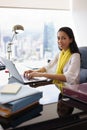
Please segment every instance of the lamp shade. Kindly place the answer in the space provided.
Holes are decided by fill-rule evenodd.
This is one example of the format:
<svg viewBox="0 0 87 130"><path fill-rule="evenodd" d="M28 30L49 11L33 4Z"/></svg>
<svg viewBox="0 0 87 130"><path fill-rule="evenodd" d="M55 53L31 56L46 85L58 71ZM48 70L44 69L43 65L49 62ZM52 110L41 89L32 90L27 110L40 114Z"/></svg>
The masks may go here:
<svg viewBox="0 0 87 130"><path fill-rule="evenodd" d="M21 25L15 25L12 30L13 31L17 34L18 33L21 31L24 31L24 27Z"/></svg>

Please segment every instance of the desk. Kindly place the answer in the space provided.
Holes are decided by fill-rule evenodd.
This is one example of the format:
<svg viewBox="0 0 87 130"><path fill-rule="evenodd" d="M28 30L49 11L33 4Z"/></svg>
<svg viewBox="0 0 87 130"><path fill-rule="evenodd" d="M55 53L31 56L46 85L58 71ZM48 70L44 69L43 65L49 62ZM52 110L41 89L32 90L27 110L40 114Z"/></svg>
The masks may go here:
<svg viewBox="0 0 87 130"><path fill-rule="evenodd" d="M65 130L66 127L66 130L70 130L73 126L73 128L78 128L80 124L80 127L84 128L82 129L86 128L87 119L87 115L84 112L77 109L75 109L75 110L72 115L73 116L71 116L64 118L59 118L56 111L57 105L57 103L52 103L54 104L44 105L44 106L43 110L39 116L34 118L30 120L25 121L14 128L14 130L51 130L53 129L58 130L62 129L60 130ZM5 129L8 130L13 130L13 128L7 128L9 129ZM84 127L83 125L84 123Z"/></svg>
<svg viewBox="0 0 87 130"><path fill-rule="evenodd" d="M45 105L43 107L43 112L42 110L41 115L39 115L36 117L32 119L29 119L20 123L19 125L15 126L15 128L8 127L10 128L6 129L7 130L13 130L11 129L18 130L37 130L35 129L40 130L53 130L51 129L60 130L66 130L64 129L68 130L73 129L71 130L76 129L78 129L80 127L82 129L86 129L87 125L86 126L87 122L87 114L81 110L77 109L75 109L72 115L65 118L60 118L58 117L56 109L57 109L57 103L51 103L53 104ZM3 75L2 74L1 78L3 81L0 80L1 84L5 84L8 83L8 74L4 73L4 71L2 71ZM21 119L20 117L22 116L17 117L20 119ZM13 122L14 124L14 119Z"/></svg>

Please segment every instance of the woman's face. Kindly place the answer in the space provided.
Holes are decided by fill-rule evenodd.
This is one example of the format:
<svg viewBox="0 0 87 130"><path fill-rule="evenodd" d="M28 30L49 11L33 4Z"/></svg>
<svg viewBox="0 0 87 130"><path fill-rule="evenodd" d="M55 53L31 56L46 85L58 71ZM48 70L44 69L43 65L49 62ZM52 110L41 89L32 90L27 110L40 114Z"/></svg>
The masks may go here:
<svg viewBox="0 0 87 130"><path fill-rule="evenodd" d="M68 35L63 31L60 31L57 33L58 45L61 50L65 50L66 51L69 47L69 46L72 41L72 39L70 39Z"/></svg>

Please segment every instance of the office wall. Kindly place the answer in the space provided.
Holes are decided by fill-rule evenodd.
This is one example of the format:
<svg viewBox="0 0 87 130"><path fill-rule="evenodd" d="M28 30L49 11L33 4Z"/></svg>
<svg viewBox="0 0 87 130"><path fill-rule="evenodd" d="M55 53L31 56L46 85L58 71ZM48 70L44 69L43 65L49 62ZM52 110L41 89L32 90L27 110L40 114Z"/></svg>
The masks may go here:
<svg viewBox="0 0 87 130"><path fill-rule="evenodd" d="M71 4L72 8L72 14L73 20L77 35L78 39L77 37L79 46L87 46L87 0L72 0L72 4L71 2L72 6Z"/></svg>
<svg viewBox="0 0 87 130"><path fill-rule="evenodd" d="M65 10L70 9L69 1L71 0L0 0L0 7L13 7L28 8L34 8L49 9L67 9Z"/></svg>

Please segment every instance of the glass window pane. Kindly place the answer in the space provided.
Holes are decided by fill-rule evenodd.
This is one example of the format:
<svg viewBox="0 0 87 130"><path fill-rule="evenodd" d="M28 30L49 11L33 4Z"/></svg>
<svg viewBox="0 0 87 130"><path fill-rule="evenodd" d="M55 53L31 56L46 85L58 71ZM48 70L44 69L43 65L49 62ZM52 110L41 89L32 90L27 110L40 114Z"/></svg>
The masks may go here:
<svg viewBox="0 0 87 130"><path fill-rule="evenodd" d="M13 40L12 43L14 44L10 47L12 47L12 58L17 59L24 59L39 60L45 58L50 59L54 57L58 51L57 42L57 32L60 27L65 26L72 26L71 17L70 11L58 10L49 10L31 9L24 9L6 8L0 8L0 55L3 56L7 57L7 46L11 39L13 35L12 29L14 25L22 25L24 28L24 32L16 35Z"/></svg>

